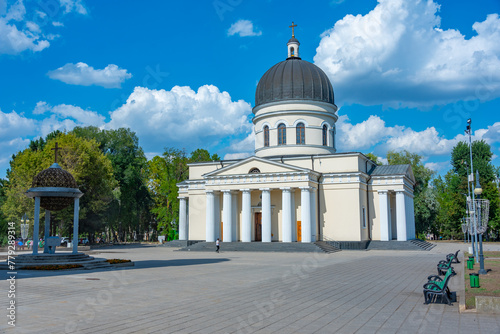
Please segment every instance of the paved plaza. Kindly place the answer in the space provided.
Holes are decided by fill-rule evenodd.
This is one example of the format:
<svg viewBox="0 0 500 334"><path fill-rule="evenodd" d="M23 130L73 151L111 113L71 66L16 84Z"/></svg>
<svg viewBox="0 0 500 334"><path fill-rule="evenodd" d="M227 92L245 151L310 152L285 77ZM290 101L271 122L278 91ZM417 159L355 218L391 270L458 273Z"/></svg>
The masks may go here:
<svg viewBox="0 0 500 334"><path fill-rule="evenodd" d="M8 333L455 333L500 333L500 315L477 314L473 312L459 312L459 302L452 305L423 304L422 286L426 281L427 276L436 273L436 263L448 253L467 248L461 243L440 243L430 251L344 251L332 254L316 253L286 253L224 252L223 242L219 253L177 251L171 248L158 246L114 247L93 252L94 257L130 259L136 263L134 267L110 270L77 270L58 272L18 271L16 283L16 328L9 328L5 315L0 326L0 331ZM451 282L452 291L458 291L463 270L461 264L455 266L458 272ZM9 288L3 271L1 290L5 296Z"/></svg>

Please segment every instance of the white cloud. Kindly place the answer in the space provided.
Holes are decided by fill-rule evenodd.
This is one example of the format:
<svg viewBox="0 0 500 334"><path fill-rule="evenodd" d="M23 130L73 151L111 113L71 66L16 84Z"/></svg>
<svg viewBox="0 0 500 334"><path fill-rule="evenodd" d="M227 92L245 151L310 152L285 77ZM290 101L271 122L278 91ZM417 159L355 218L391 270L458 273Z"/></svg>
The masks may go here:
<svg viewBox="0 0 500 334"><path fill-rule="evenodd" d="M430 169L436 172L440 172L448 169L451 168L451 165L449 161L444 161L446 162L429 162L424 164L425 167Z"/></svg>
<svg viewBox="0 0 500 334"><path fill-rule="evenodd" d="M52 25L56 27L61 27L65 25L61 22L55 21L54 21L53 20Z"/></svg>
<svg viewBox="0 0 500 334"><path fill-rule="evenodd" d="M102 69L96 69L82 62L76 63L78 64L69 63L55 70L47 72L47 75L52 79L59 80L68 84L88 86L92 85L101 86L107 88L120 88L122 83L127 79L131 78L133 76L124 69L120 69L117 65L111 64Z"/></svg>
<svg viewBox="0 0 500 334"><path fill-rule="evenodd" d="M13 111L10 113L3 113L0 109L0 141L11 140L14 138L21 136L25 136L33 133L36 127L35 124L35 120L27 118Z"/></svg>
<svg viewBox="0 0 500 334"><path fill-rule="evenodd" d="M232 24L228 31L228 36L232 36L236 34L237 34L241 37L254 36L258 36L262 35L262 31L256 31L255 32L254 27L252 22L248 20L238 20L238 21Z"/></svg>
<svg viewBox="0 0 500 334"><path fill-rule="evenodd" d="M83 15L87 15L89 13L88 12L84 5L82 0L60 0L60 6L64 8L64 12L67 13L74 11L78 13Z"/></svg>
<svg viewBox="0 0 500 334"><path fill-rule="evenodd" d="M252 155L251 153L229 153L224 156L223 160L235 160L244 159Z"/></svg>
<svg viewBox="0 0 500 334"><path fill-rule="evenodd" d="M243 100L232 101L229 93L221 91L213 85L200 86L197 92L186 86L182 87L176 86L169 91L150 89L143 87L136 87L124 105L111 112L111 121L107 124L108 128L128 127L135 131L141 139L157 146L177 146L189 149L203 147L216 146L222 140L232 136L237 136L248 132L251 126L247 118L251 111L251 105Z"/></svg>
<svg viewBox="0 0 500 334"><path fill-rule="evenodd" d="M27 50L35 52L41 51L49 46L50 44L48 40L42 39L35 33L29 30L19 30L15 24L9 24L5 19L0 17L0 54L8 54L15 55Z"/></svg>
<svg viewBox="0 0 500 334"><path fill-rule="evenodd" d="M395 107L402 106L426 106L470 99L490 100L500 96L500 51L500 20L497 14L488 15L485 21L474 23L473 28L477 35L467 40L459 31L452 29L444 30L439 28L441 19L437 14L440 6L432 1L379 0L377 6L366 15L347 15L341 20L336 22L334 27L323 33L313 61L331 77L340 104L358 103L366 105L384 104Z"/></svg>

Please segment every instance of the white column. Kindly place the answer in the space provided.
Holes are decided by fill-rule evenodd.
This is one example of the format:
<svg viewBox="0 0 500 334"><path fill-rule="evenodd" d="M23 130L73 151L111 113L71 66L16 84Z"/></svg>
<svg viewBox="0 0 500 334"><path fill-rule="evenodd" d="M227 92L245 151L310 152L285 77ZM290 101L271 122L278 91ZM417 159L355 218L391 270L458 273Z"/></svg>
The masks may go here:
<svg viewBox="0 0 500 334"><path fill-rule="evenodd" d="M232 240L234 241L238 241L238 228L239 230L238 221L238 194L239 193L235 192L232 195Z"/></svg>
<svg viewBox="0 0 500 334"><path fill-rule="evenodd" d="M312 235L311 239L314 243L317 239L317 211L317 205L316 201L317 189L315 188L311 188L311 233Z"/></svg>
<svg viewBox="0 0 500 334"><path fill-rule="evenodd" d="M399 190L401 191L396 191L396 208L397 240L399 241L407 241L406 210L405 195L404 190Z"/></svg>
<svg viewBox="0 0 500 334"><path fill-rule="evenodd" d="M215 239L220 238L222 237L220 229L221 222L220 207L220 192L214 192L214 209L215 233Z"/></svg>
<svg viewBox="0 0 500 334"><path fill-rule="evenodd" d="M291 216L292 226L291 224L292 232L292 241L297 241L297 233L296 228L297 230L296 223L296 214L295 195L295 189L292 188L290 191L291 195Z"/></svg>
<svg viewBox="0 0 500 334"><path fill-rule="evenodd" d="M388 192L389 191L385 190L378 191L379 201L380 216L379 220L380 224L380 241L390 241L390 225L388 201Z"/></svg>
<svg viewBox="0 0 500 334"><path fill-rule="evenodd" d="M187 215L186 198L184 197L179 197L179 202L180 200L179 207L179 240L188 240L187 229Z"/></svg>
<svg viewBox="0 0 500 334"><path fill-rule="evenodd" d="M33 255L37 255L38 253L39 232L39 224L40 204L40 197L35 197L35 201L34 220L33 241Z"/></svg>
<svg viewBox="0 0 500 334"><path fill-rule="evenodd" d="M206 242L214 242L215 240L215 225L214 202L214 192L211 190L206 192Z"/></svg>
<svg viewBox="0 0 500 334"><path fill-rule="evenodd" d="M232 220L233 216L232 211L232 195L230 190L223 190L223 241L226 242L232 242Z"/></svg>
<svg viewBox="0 0 500 334"><path fill-rule="evenodd" d="M242 242L251 242L251 218L252 214L251 209L251 193L250 189L242 189Z"/></svg>
<svg viewBox="0 0 500 334"><path fill-rule="evenodd" d="M302 232L302 242L311 242L311 208L310 187L302 187L301 190L301 210L302 228L301 226Z"/></svg>
<svg viewBox="0 0 500 334"><path fill-rule="evenodd" d="M292 219L291 195L290 188L281 188L282 192L282 231L283 235L282 236L282 242L292 242Z"/></svg>
<svg viewBox="0 0 500 334"><path fill-rule="evenodd" d="M262 192L262 242L272 242L271 216L271 200L270 191L269 187L264 189L260 189Z"/></svg>
<svg viewBox="0 0 500 334"><path fill-rule="evenodd" d="M74 203L74 214L73 233L73 249L72 253L74 254L78 253L78 243L79 223L79 198L75 198Z"/></svg>
<svg viewBox="0 0 500 334"><path fill-rule="evenodd" d="M45 230L44 234L45 238L44 253L49 253L47 239L50 234L50 212L49 210L45 210Z"/></svg>

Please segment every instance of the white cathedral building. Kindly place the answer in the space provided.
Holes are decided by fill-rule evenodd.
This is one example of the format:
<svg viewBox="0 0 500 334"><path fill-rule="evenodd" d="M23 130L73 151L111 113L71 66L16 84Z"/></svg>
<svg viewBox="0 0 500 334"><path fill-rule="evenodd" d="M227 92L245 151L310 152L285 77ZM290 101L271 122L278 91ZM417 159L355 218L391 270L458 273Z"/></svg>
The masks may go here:
<svg viewBox="0 0 500 334"><path fill-rule="evenodd" d="M255 155L245 159L189 164L189 179L179 184L179 240L202 240L212 242L219 238L224 242L303 242L308 243L320 240L331 241L365 242L371 240L387 241L392 240L406 241L415 238L413 191L415 180L410 165L378 166L363 154L358 152L337 152L335 137L336 131L335 124L338 118L332 85L326 74L317 66L300 58L298 41L292 32L292 38L287 42L288 57L270 68L261 78L256 89L253 121L255 136Z"/></svg>

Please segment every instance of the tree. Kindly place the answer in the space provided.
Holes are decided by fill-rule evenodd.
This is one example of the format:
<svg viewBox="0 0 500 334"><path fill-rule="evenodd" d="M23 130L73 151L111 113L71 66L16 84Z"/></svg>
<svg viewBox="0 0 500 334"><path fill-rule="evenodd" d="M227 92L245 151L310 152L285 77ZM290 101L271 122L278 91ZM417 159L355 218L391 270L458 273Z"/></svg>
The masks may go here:
<svg viewBox="0 0 500 334"><path fill-rule="evenodd" d="M62 149L59 154L58 161L59 165L73 175L80 189L85 194L80 200L80 233L92 233L99 229L102 221L101 216L111 199L111 192L115 185L111 163L107 157L102 154L96 141L79 138L72 134L61 133L56 137L45 141L43 149L32 150L28 148L17 154L11 162L11 170L8 175L9 179L6 194L6 199L2 206L2 210L10 221L17 221L25 213L32 217L32 213L34 209L34 201L25 196L24 192L31 187L33 177L42 170L48 168L54 161L54 154L52 150L56 141ZM73 210L71 206L63 210L54 212L51 216L53 221L59 224L59 233L71 233Z"/></svg>
<svg viewBox="0 0 500 334"><path fill-rule="evenodd" d="M149 191L147 187L147 160L143 151L139 144L139 140L135 133L129 129L121 128L114 130L102 130L96 127L88 126L90 127L77 127L71 132L78 136L89 139L93 139L97 141L101 150L112 162L114 176L119 185L113 192L113 199L108 208L107 216L108 226L112 231L117 231L120 240L126 240L126 234L131 235L135 232L136 236L140 236L145 231L149 230L151 220L150 213L150 209L152 202Z"/></svg>
<svg viewBox="0 0 500 334"><path fill-rule="evenodd" d="M8 240L8 223L6 218L3 212L3 210L0 210L0 246L4 246L7 244ZM0 180L0 208L1 208L6 199L7 180L1 179Z"/></svg>
<svg viewBox="0 0 500 334"><path fill-rule="evenodd" d="M379 157L372 153L368 153L364 155L367 157L378 165L382 165L382 163L379 158Z"/></svg>
<svg viewBox="0 0 500 334"><path fill-rule="evenodd" d="M412 168L416 182L414 192L416 195L428 187L429 183L433 176L435 172L428 168L424 166L421 156L417 154L411 153L406 150L401 152L389 151L387 154L388 165L392 165L405 164L410 164Z"/></svg>
<svg viewBox="0 0 500 334"><path fill-rule="evenodd" d="M474 171L478 170L479 172L481 182L488 183L495 180L495 168L491 163L493 155L491 148L484 140L472 142L472 155ZM451 160L451 164L455 173L462 177L466 177L471 173L470 166L470 150L469 145L465 142L460 142L452 149Z"/></svg>

